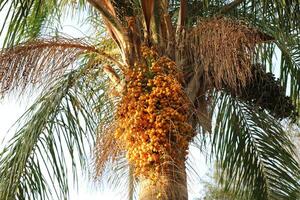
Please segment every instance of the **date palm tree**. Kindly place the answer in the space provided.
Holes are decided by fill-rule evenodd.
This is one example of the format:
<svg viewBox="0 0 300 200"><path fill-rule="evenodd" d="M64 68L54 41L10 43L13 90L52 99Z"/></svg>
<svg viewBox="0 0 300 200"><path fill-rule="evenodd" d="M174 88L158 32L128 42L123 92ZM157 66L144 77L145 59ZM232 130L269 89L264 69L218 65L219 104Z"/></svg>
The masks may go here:
<svg viewBox="0 0 300 200"><path fill-rule="evenodd" d="M186 159L189 145L197 145L202 151L205 146L211 151L210 158L214 158L222 170L220 181L242 198L262 200L285 199L299 199L299 180L300 171L292 142L282 127L282 121L296 122L299 109L300 74L300 2L296 0L257 1L253 0L213 1L204 0L180 1L130 0L126 1L112 0L15 0L11 2L0 0L0 11L8 9L4 24L8 29L0 56L0 92L4 96L14 91L25 92L37 87L42 89L41 95L19 121L20 127L0 155L0 199L6 200L19 199L68 199L69 181L68 174L72 173L76 183L78 169L88 170L92 160L96 177L102 179L106 177L117 186L128 185L130 199L139 191L138 200L156 199L188 200L187 173L192 167ZM78 39L60 36L56 33L45 35L64 14L77 15L95 28L95 37ZM273 62L276 52L280 57L280 67L274 67ZM272 73L280 74L277 80Z"/></svg>

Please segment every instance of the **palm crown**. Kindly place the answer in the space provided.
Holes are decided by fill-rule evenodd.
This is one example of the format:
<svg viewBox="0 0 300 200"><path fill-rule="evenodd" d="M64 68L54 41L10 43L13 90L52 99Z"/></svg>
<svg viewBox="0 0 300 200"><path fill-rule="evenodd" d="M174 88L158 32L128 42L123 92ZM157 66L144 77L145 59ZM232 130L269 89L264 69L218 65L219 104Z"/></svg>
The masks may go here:
<svg viewBox="0 0 300 200"><path fill-rule="evenodd" d="M60 199L68 198L67 158L71 158L72 171L76 177L78 167L87 170L89 157L93 151L96 175L102 177L104 171L112 168L111 176L125 175L131 196L135 187L139 185L141 190L159 183L169 184L163 177L175 179L166 189L165 198L160 192L153 192L156 198L175 199L187 199L185 161L188 145L210 145L211 152L221 168L221 183L246 199L297 199L299 195L299 165L295 158L294 147L279 120L286 119L296 123L299 109L300 73L300 2L296 0L272 1L238 0L232 1L174 1L134 0L130 1L90 0L85 1L51 0L47 1L33 0L17 0L12 2L0 1L0 10L7 6L9 10L5 23L8 27L3 49L0 53L0 92L4 96L17 89L23 91L34 86L44 87L41 95L19 121L23 124L1 153L0 162L0 199L50 199L56 196ZM103 29L98 27L104 24L107 35L103 37L76 39L54 35L41 37L65 11L80 15L95 27L95 35L103 35ZM272 62L276 51L280 51L280 66L275 69ZM166 131L170 141L158 136L158 130ZM154 199L142 193L139 199ZM135 111L147 109L148 114L140 114ZM169 117L174 125L161 120ZM171 189L178 189L182 194L174 192L173 197ZM179 172L175 177L176 172L171 170L169 164ZM279 80L272 74L279 71ZM150 98L156 100L151 108ZM119 178L111 178L118 184ZM168 156L179 157L171 160ZM151 179L152 185L146 182ZM157 128L159 122L162 127Z"/></svg>

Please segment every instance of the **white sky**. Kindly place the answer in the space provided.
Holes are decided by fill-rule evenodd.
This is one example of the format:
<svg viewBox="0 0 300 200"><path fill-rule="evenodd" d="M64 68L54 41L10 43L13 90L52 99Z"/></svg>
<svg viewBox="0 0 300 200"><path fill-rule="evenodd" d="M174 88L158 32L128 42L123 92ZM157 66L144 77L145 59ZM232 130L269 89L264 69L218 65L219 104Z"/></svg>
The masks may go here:
<svg viewBox="0 0 300 200"><path fill-rule="evenodd" d="M34 98L17 99L17 95L11 95L10 97L0 101L0 149L2 149L5 143L2 142L4 138L9 139L14 130L12 129L8 136L8 131L12 126L17 119L23 114L28 107L34 100ZM115 193L112 189L106 187L102 190L97 190L91 186L91 183L83 178L79 178L79 186L78 190L76 190L71 188L70 194L71 200L124 200L125 198L119 194ZM63 32L71 36L76 37L82 37L86 34L92 30L87 25L83 26L76 23L76 20L71 20L69 19L64 22L63 28ZM199 175L202 180L207 178L207 174L209 170L205 163L205 159L203 155L200 155L200 152L196 150L193 150L193 157L196 157L197 159L195 163L195 169L198 169ZM195 179L194 183L190 183L190 199L194 199L195 197L199 197L199 193L203 193L203 187L199 179ZM4 18L4 11L0 15L0 26L3 22ZM0 38L0 47L3 43L3 35ZM37 96L35 93L29 96Z"/></svg>

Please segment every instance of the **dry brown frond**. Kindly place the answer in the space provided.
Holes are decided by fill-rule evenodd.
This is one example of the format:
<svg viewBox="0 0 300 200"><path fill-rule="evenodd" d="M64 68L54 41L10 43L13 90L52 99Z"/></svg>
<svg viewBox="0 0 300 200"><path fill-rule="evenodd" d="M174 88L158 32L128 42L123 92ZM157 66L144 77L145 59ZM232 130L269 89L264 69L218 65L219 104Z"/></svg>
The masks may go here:
<svg viewBox="0 0 300 200"><path fill-rule="evenodd" d="M99 133L96 140L95 153L94 151L95 157L95 167L96 177L101 177L105 169L105 167L108 162L112 162L116 161L118 157L121 153L121 148L116 139L114 136L114 133L115 127L112 125L107 126L102 126L101 128L103 129Z"/></svg>
<svg viewBox="0 0 300 200"><path fill-rule="evenodd" d="M48 83L50 81L56 78L72 65L81 54L91 52L98 53L96 48L78 39L70 39L63 38L59 39L41 39L27 42L12 48L5 49L0 52L0 94L4 94L14 89L19 88L24 89L29 85Z"/></svg>
<svg viewBox="0 0 300 200"><path fill-rule="evenodd" d="M247 81L251 79L251 62L254 51L254 48L257 43L267 40L266 35L253 28L252 28L241 22L225 18L212 18L214 19L204 20L199 22L198 25L188 32L184 41L184 51L180 51L185 55L181 55L182 58L189 59L189 63L193 64L197 70L202 72L206 84L218 88L227 87L234 91L238 90L246 85Z"/></svg>

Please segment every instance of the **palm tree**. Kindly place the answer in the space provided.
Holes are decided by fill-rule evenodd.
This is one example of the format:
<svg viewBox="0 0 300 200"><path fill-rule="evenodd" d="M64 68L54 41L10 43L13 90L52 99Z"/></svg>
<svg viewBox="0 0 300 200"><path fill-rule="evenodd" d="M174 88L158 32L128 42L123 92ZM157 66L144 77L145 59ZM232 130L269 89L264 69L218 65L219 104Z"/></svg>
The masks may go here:
<svg viewBox="0 0 300 200"><path fill-rule="evenodd" d="M111 171L110 178L117 186L127 179L131 198L135 188L139 187L139 200L155 199L188 199L186 171L192 168L186 160L189 145L198 145L201 149L207 145L222 170L221 179L226 188L230 188L243 198L260 200L289 199L299 199L299 181L300 169L295 157L294 146L280 124L283 118L296 123L299 107L300 73L300 2L296 0L278 0L272 1L240 0L230 1L173 1L135 0L125 1L113 0L71 0L15 0L11 2L0 0L0 9L9 8L5 23L8 29L3 49L0 53L0 90L3 96L15 91L26 91L37 86L42 87L42 94L19 121L22 125L0 155L0 199L6 200L17 199L68 199L68 168L70 164L76 182L77 168L88 169L90 152L94 155L95 174L101 178ZM59 37L56 32L47 37L41 36L65 13L80 15L95 27L96 39ZM273 56L280 51L280 68L273 69ZM272 75L279 71L279 80ZM101 27L103 23L106 34Z"/></svg>

